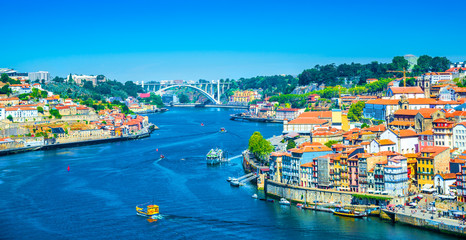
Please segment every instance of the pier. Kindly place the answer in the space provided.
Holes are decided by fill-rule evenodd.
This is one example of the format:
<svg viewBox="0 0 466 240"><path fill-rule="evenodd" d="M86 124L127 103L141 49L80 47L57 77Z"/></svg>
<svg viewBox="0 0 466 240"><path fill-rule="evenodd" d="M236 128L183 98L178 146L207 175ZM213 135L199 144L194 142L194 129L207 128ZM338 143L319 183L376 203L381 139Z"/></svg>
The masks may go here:
<svg viewBox="0 0 466 240"><path fill-rule="evenodd" d="M237 187L245 184L245 183L257 178L258 176L251 172L252 173L249 173L236 179L234 178L230 179L230 185L235 186Z"/></svg>

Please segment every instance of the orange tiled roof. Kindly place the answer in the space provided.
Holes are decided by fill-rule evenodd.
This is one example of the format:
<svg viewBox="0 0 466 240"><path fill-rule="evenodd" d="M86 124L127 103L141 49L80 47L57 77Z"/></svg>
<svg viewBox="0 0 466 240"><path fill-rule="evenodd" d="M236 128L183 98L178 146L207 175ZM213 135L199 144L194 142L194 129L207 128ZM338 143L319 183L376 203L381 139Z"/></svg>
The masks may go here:
<svg viewBox="0 0 466 240"><path fill-rule="evenodd" d="M415 98L409 98L408 101L410 105L425 105L436 104L437 102L437 100L430 98L419 98L413 99Z"/></svg>
<svg viewBox="0 0 466 240"><path fill-rule="evenodd" d="M422 94L425 92L418 86L414 86L416 87L390 87L390 90L395 94L403 94L407 93Z"/></svg>
<svg viewBox="0 0 466 240"><path fill-rule="evenodd" d="M311 162L307 162L309 163L305 163L300 166L301 167L313 167L313 163Z"/></svg>
<svg viewBox="0 0 466 240"><path fill-rule="evenodd" d="M451 149L448 147L432 146L428 146L430 147L424 147L418 154L419 157L419 154L425 152L430 153L434 153L431 156L433 157L437 155L442 152Z"/></svg>
<svg viewBox="0 0 466 240"><path fill-rule="evenodd" d="M309 112L305 112L299 115L298 118L304 117L307 118L312 118L310 117L319 118L332 118L332 111L311 111Z"/></svg>
<svg viewBox="0 0 466 240"><path fill-rule="evenodd" d="M319 125L327 123L328 121L326 120L314 117L299 117L287 123L290 124L304 124Z"/></svg>
<svg viewBox="0 0 466 240"><path fill-rule="evenodd" d="M373 126L365 129L373 132L382 132L386 130L386 126L383 124L379 124L381 125Z"/></svg>
<svg viewBox="0 0 466 240"><path fill-rule="evenodd" d="M443 118L440 118L433 121L435 123L454 123L451 121L449 121Z"/></svg>
<svg viewBox="0 0 466 240"><path fill-rule="evenodd" d="M441 176L442 176L443 179L456 179L456 174L454 173L447 173L443 174L438 174Z"/></svg>
<svg viewBox="0 0 466 240"><path fill-rule="evenodd" d="M399 101L400 100L392 99L373 99L368 101L367 100L366 104L370 104L383 105L398 105Z"/></svg>
<svg viewBox="0 0 466 240"><path fill-rule="evenodd" d="M392 141L388 139L383 139L379 140L375 140L382 146L389 145L393 145L396 144Z"/></svg>
<svg viewBox="0 0 466 240"><path fill-rule="evenodd" d="M392 132L396 134L399 137L409 137L418 136L418 135L415 131L408 129L404 130L392 130Z"/></svg>
<svg viewBox="0 0 466 240"><path fill-rule="evenodd" d="M414 122L410 121L393 121L389 123L389 125L394 126L414 126L415 124Z"/></svg>

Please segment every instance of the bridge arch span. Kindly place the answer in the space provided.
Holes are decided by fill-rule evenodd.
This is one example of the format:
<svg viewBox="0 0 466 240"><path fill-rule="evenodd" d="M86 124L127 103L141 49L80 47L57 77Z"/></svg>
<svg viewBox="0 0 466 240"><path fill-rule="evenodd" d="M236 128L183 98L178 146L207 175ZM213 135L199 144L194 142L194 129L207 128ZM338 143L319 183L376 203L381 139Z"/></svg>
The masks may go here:
<svg viewBox="0 0 466 240"><path fill-rule="evenodd" d="M216 104L221 104L221 102L219 100L215 99L215 97L211 95L202 89L191 85L184 85L178 84L180 85L174 85L163 88L160 89L155 92L155 94L159 95L166 90L174 88L182 87L186 87L194 89L200 92L204 95L210 100Z"/></svg>

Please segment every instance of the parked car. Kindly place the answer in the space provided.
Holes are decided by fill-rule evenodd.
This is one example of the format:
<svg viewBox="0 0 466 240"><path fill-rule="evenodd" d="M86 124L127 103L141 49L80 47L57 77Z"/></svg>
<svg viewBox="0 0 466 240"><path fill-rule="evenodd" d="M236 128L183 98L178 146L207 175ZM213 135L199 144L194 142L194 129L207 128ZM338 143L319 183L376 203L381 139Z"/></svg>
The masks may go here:
<svg viewBox="0 0 466 240"><path fill-rule="evenodd" d="M436 211L436 207L432 206L428 208L428 211Z"/></svg>

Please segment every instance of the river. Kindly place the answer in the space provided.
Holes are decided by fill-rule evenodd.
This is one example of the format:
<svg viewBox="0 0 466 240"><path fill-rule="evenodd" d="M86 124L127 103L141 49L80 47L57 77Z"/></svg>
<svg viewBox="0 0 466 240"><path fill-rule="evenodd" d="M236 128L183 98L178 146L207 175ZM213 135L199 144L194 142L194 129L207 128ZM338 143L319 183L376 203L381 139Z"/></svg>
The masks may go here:
<svg viewBox="0 0 466 240"><path fill-rule="evenodd" d="M249 135L258 130L267 138L281 133L282 125L231 121L229 115L240 110L208 108L172 108L168 112L149 115L150 121L160 127L150 138L130 141L44 151L39 151L0 157L0 239L331 239L456 239L450 236L401 225L394 225L375 218L361 219L349 219L334 216L328 213L299 210L295 207L287 207L252 199L251 195L257 192L253 186L249 184L240 188L233 188L225 181L229 176L236 177L243 175L239 156L228 164L215 167L208 167L203 159L210 148L219 147L229 152L230 157L238 156L247 147ZM146 219L135 214L135 205L152 200L157 203L164 218L154 223L148 223ZM225 127L228 133L219 133L220 127ZM166 155L166 159L160 160L160 154Z"/></svg>

